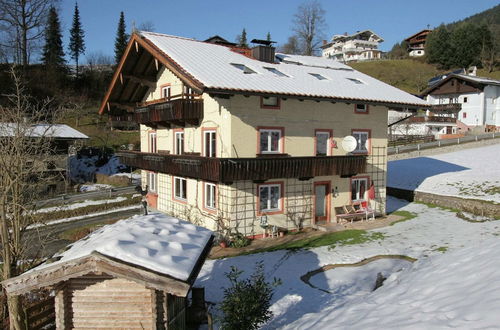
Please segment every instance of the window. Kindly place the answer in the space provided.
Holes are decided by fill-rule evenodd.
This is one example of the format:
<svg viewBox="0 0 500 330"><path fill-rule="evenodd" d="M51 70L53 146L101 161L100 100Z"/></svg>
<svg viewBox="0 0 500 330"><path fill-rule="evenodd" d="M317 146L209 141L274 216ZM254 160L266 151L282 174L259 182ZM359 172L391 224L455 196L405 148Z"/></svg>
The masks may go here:
<svg viewBox="0 0 500 330"><path fill-rule="evenodd" d="M252 74L256 73L255 71L244 65L243 64L231 63L232 66L243 71L244 74Z"/></svg>
<svg viewBox="0 0 500 330"><path fill-rule="evenodd" d="M174 199L185 201L187 200L187 180L183 178L178 177L174 177Z"/></svg>
<svg viewBox="0 0 500 330"><path fill-rule="evenodd" d="M282 211L281 203L282 193L282 184L265 184L263 185L259 185L258 189L259 193L259 209L258 207L259 212L278 212Z"/></svg>
<svg viewBox="0 0 500 330"><path fill-rule="evenodd" d="M463 119L467 118L467 113L465 112L463 112Z"/></svg>
<svg viewBox="0 0 500 330"><path fill-rule="evenodd" d="M368 114L369 110L369 106L365 104L355 104L355 113L357 113Z"/></svg>
<svg viewBox="0 0 500 330"><path fill-rule="evenodd" d="M357 143L356 149L352 152L355 153L368 153L368 146L367 146L370 136L369 131L353 130L352 132L352 136L356 139Z"/></svg>
<svg viewBox="0 0 500 330"><path fill-rule="evenodd" d="M169 85L165 85L161 87L161 97L165 99L170 99L171 95L171 86Z"/></svg>
<svg viewBox="0 0 500 330"><path fill-rule="evenodd" d="M157 173L153 172L147 172L147 178L146 182L148 187L148 191L151 192L156 193L157 191Z"/></svg>
<svg viewBox="0 0 500 330"><path fill-rule="evenodd" d="M216 209L216 185L211 183L205 183L204 186L204 207L208 209Z"/></svg>
<svg viewBox="0 0 500 330"><path fill-rule="evenodd" d="M280 107L280 100L278 97L274 96L261 96L261 108L279 109Z"/></svg>
<svg viewBox="0 0 500 330"><path fill-rule="evenodd" d="M204 130L203 133L203 145L204 143L203 150L203 155L206 157L216 157L216 130Z"/></svg>
<svg viewBox="0 0 500 330"><path fill-rule="evenodd" d="M148 151L151 153L156 153L157 151L157 133L155 132L150 132L149 135L149 140Z"/></svg>
<svg viewBox="0 0 500 330"><path fill-rule="evenodd" d="M315 152L316 156L325 156L330 155L330 150L329 145L331 134L331 132L326 130L316 130L315 134L316 142L316 148Z"/></svg>
<svg viewBox="0 0 500 330"><path fill-rule="evenodd" d="M179 154L177 155L184 154L184 132L182 131L175 131L174 138L174 154Z"/></svg>
<svg viewBox="0 0 500 330"><path fill-rule="evenodd" d="M364 196L368 186L368 178L352 178L351 181L351 200L354 201L361 201L365 200Z"/></svg>
<svg viewBox="0 0 500 330"><path fill-rule="evenodd" d="M327 78L321 75L322 74L312 73L308 73L319 80L327 80Z"/></svg>
<svg viewBox="0 0 500 330"><path fill-rule="evenodd" d="M188 99L192 99L194 96L194 94L193 89L186 85L183 85L183 91L184 97Z"/></svg>
<svg viewBox="0 0 500 330"><path fill-rule="evenodd" d="M289 76L283 73L275 68L269 67L265 67L263 68L274 74L280 77L289 77Z"/></svg>
<svg viewBox="0 0 500 330"><path fill-rule="evenodd" d="M467 103L468 99L469 98L465 97L463 99L463 103Z"/></svg>
<svg viewBox="0 0 500 330"><path fill-rule="evenodd" d="M360 80L355 78L345 78L357 84L362 84L364 83Z"/></svg>
<svg viewBox="0 0 500 330"><path fill-rule="evenodd" d="M259 133L260 139L259 143L260 147L260 153L278 153L283 152L281 145L282 129L259 129Z"/></svg>

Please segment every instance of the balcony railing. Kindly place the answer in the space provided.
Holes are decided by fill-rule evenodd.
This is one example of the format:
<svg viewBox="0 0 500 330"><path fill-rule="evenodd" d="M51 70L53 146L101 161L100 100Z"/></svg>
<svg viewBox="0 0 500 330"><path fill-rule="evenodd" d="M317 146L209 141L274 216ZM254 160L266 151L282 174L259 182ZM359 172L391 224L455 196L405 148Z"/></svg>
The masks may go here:
<svg viewBox="0 0 500 330"><path fill-rule="evenodd" d="M453 113L458 112L461 110L461 104L459 103L451 103L447 104L436 104L432 105L432 107L431 111L438 112L449 112Z"/></svg>
<svg viewBox="0 0 500 330"><path fill-rule="evenodd" d="M412 117L408 120L412 123L420 123L424 122L431 123L456 123L456 118L449 117L435 116L422 116L420 117Z"/></svg>
<svg viewBox="0 0 500 330"><path fill-rule="evenodd" d="M187 123L197 125L200 123L203 117L203 100L199 98L189 97L183 97L184 98L158 100L153 102L146 103L135 109L134 113L135 121L139 123L152 127L156 127L160 125L168 127L172 124L183 126Z"/></svg>
<svg viewBox="0 0 500 330"><path fill-rule="evenodd" d="M122 163L134 167L157 172L214 182L230 183L236 181L242 180L263 181L275 178L288 178L307 179L317 176L338 175L346 177L366 172L366 156L333 156L311 157L277 157L255 158L214 158L189 155L176 155L149 153L134 151L120 151L118 155Z"/></svg>

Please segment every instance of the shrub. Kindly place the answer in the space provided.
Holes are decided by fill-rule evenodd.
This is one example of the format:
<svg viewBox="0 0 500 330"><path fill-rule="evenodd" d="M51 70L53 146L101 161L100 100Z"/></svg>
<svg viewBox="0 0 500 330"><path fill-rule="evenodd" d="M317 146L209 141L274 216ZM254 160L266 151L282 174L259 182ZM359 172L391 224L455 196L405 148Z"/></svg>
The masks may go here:
<svg viewBox="0 0 500 330"><path fill-rule="evenodd" d="M274 293L274 288L282 282L278 279L274 278L272 283L265 281L263 262L257 263L255 271L248 279L240 280L239 277L243 272L232 266L230 272L225 274L231 283L230 287L224 289L224 298L221 307L221 309L224 314L221 320L221 328L226 330L243 329L253 330L258 329L260 325L268 321L272 316L270 309L270 302Z"/></svg>
<svg viewBox="0 0 500 330"><path fill-rule="evenodd" d="M242 248L248 246L250 243L252 241L243 235L238 233L232 237L231 243L231 247L236 248Z"/></svg>

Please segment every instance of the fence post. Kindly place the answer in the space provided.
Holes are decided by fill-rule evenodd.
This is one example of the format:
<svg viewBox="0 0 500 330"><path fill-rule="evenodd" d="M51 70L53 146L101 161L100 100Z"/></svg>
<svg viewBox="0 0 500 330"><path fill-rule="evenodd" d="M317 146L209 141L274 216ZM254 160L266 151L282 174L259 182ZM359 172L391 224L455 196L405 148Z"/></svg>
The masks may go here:
<svg viewBox="0 0 500 330"><path fill-rule="evenodd" d="M441 147L441 140L438 140L438 147Z"/></svg>
<svg viewBox="0 0 500 330"><path fill-rule="evenodd" d="M460 138L457 138L457 144L460 144Z"/></svg>
<svg viewBox="0 0 500 330"><path fill-rule="evenodd" d="M397 155L399 153L399 149L396 145L395 150Z"/></svg>
<svg viewBox="0 0 500 330"><path fill-rule="evenodd" d="M420 144L417 144L417 150L420 151Z"/></svg>

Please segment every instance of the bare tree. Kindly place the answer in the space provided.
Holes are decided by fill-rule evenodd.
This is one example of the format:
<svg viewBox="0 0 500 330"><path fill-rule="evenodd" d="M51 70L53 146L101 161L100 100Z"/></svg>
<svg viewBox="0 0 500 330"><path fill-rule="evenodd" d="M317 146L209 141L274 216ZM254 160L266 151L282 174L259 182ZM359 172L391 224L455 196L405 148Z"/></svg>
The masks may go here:
<svg viewBox="0 0 500 330"><path fill-rule="evenodd" d="M8 32L12 40L11 47L16 48L16 59L25 66L29 65L30 55L33 50L36 43L42 38L47 15L50 7L55 5L58 0L0 0L0 23Z"/></svg>
<svg viewBox="0 0 500 330"><path fill-rule="evenodd" d="M279 47L279 51L286 54L299 54L302 52L301 51L297 37L293 35L289 37L287 43Z"/></svg>
<svg viewBox="0 0 500 330"><path fill-rule="evenodd" d="M138 30L142 31L146 31L153 32L155 31L155 26L153 22L148 20L148 21L143 22L138 26Z"/></svg>
<svg viewBox="0 0 500 330"><path fill-rule="evenodd" d="M29 260L27 254L31 242L26 238L28 226L36 222L35 201L40 198L47 183L53 181L46 170L50 161L52 145L50 137L54 130L54 126L48 125L34 125L47 118L47 101L35 106L29 102L19 76L13 68L11 72L14 83L14 91L12 95L7 95L11 105L0 107L0 177L0 232L1 254L3 263L1 267L1 278L4 280L18 275L40 260L37 255L33 256L31 248ZM20 329L24 327L20 296L12 296L7 298L7 302L11 329ZM32 239L33 230L29 234Z"/></svg>
<svg viewBox="0 0 500 330"><path fill-rule="evenodd" d="M317 0L313 0L301 4L298 8L293 19L293 29L301 47L303 55L314 55L317 51L323 39L324 31L326 28L325 15L325 11Z"/></svg>

